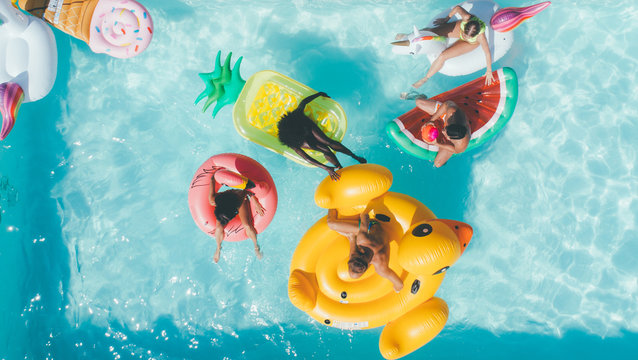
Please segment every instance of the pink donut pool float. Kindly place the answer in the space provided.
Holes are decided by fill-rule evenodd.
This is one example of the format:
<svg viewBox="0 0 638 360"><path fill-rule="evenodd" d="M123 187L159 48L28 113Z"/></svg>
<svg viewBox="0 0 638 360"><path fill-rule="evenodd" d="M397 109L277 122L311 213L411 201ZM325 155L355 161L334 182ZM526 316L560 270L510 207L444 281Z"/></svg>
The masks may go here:
<svg viewBox="0 0 638 360"><path fill-rule="evenodd" d="M213 156L204 162L198 169L192 179L188 195L189 208L194 221L202 231L214 238L216 220L214 213L214 207L208 202L209 190L213 173L221 170L220 176L215 175L215 189L218 190L223 185L219 182L222 178L225 184L234 186L234 183L242 183L242 177L255 182L255 187L250 189L265 209L263 216L258 215L252 208L252 215L257 233L261 233L270 223L275 215L278 199L277 193L273 179L266 169L256 161L244 155L231 153L226 153ZM224 241L240 241L248 238L238 215L225 226L225 236Z"/></svg>
<svg viewBox="0 0 638 360"><path fill-rule="evenodd" d="M91 19L89 43L91 50L97 53L104 53L119 58L129 58L137 55L144 51L150 43L153 35L153 22L146 8L135 0L99 0Z"/></svg>

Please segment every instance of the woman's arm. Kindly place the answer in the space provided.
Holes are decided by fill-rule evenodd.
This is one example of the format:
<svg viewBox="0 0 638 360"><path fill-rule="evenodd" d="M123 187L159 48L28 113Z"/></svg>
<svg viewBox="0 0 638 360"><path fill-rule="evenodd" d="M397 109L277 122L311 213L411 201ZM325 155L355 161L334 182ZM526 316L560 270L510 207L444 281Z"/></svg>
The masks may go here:
<svg viewBox="0 0 638 360"><path fill-rule="evenodd" d="M211 181L209 189L209 202L211 206L216 206L215 199L216 192L215 188L215 184L214 173L213 174L211 177Z"/></svg>
<svg viewBox="0 0 638 360"><path fill-rule="evenodd" d="M316 98L320 96L326 97L330 97L324 92L318 92L303 99L298 106L297 109L301 109L302 112L305 108L305 106Z"/></svg>
<svg viewBox="0 0 638 360"><path fill-rule="evenodd" d="M436 143L435 145L439 147L439 151L444 150L446 150L456 154L457 153L456 149L453 145L447 144Z"/></svg>
<svg viewBox="0 0 638 360"><path fill-rule="evenodd" d="M370 218L367 212L362 212L360 215L359 219L358 232L359 232L363 231L361 229L365 229L364 231L367 232L368 227Z"/></svg>
<svg viewBox="0 0 638 360"><path fill-rule="evenodd" d="M478 36L478 41L485 55L486 63L486 68L487 68L485 76L485 84L490 85L494 81L492 67L492 61L491 54L487 40L484 33Z"/></svg>
<svg viewBox="0 0 638 360"><path fill-rule="evenodd" d="M372 263L374 266L377 274L389 280L392 284L395 292L399 292L403 287L403 283L399 276L391 269L389 267L387 263L382 261L373 261Z"/></svg>
<svg viewBox="0 0 638 360"><path fill-rule="evenodd" d="M327 220L327 224L330 229L339 233L345 236L352 234L357 234L359 231L359 221L354 219L338 219L338 214L336 209L330 209L328 213Z"/></svg>
<svg viewBox="0 0 638 360"><path fill-rule="evenodd" d="M249 199L250 204L252 209L254 209L258 215L263 216L265 212L265 208L262 206L257 198L252 192L248 191L246 191L246 195Z"/></svg>
<svg viewBox="0 0 638 360"><path fill-rule="evenodd" d="M461 18L462 20L466 21L470 19L472 15L460 6L456 4L452 9L448 16L448 20L452 18L454 15L458 14Z"/></svg>

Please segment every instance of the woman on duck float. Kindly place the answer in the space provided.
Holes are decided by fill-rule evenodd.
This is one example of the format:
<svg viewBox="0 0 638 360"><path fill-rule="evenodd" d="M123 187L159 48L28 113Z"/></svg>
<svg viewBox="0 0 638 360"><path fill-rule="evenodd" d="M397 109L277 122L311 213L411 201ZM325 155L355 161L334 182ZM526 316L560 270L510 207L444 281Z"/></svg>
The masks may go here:
<svg viewBox="0 0 638 360"><path fill-rule="evenodd" d="M314 196L317 206L329 210L328 216L322 217L303 235L292 256L288 286L288 296L293 305L324 325L346 330L363 330L384 326L379 342L379 350L385 359L398 359L418 349L436 336L443 328L448 318L449 310L444 300L434 296L451 266L456 262L467 248L473 233L472 227L463 222L438 218L421 202L405 194L389 191L392 184L392 173L385 167L374 164L357 164L340 169L341 180L333 181L327 176L318 186Z"/></svg>
<svg viewBox="0 0 638 360"><path fill-rule="evenodd" d="M369 214L362 212L359 216L358 222L354 219L339 219L337 209L330 209L327 218L327 224L330 229L339 233L348 239L350 248L349 252L348 269L350 278L355 279L359 279L366 271L370 265L374 265L377 274L389 280L392 284L395 292L399 292L403 287L403 283L400 277L389 267L390 245L391 240L387 234L380 225L378 220L370 218Z"/></svg>

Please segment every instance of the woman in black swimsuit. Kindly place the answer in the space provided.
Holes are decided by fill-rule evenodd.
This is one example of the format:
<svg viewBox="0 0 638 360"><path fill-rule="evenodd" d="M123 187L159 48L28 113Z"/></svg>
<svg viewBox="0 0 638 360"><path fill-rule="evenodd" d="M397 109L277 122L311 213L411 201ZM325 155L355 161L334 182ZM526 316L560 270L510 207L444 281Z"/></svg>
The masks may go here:
<svg viewBox="0 0 638 360"><path fill-rule="evenodd" d="M213 175L210 186L209 197L209 204L215 208L214 213L216 220L215 238L217 243L217 248L214 257L214 262L217 263L220 256L221 246L225 235L224 228L232 219L238 216L245 230L247 236L253 241L254 245L255 253L258 259L262 259L262 254L259 246L257 242L257 234L252 216L252 208L253 206L258 215L264 215L264 209L258 200L250 190L256 186L252 181L248 180L244 189L231 189L220 192L216 192L214 174Z"/></svg>
<svg viewBox="0 0 638 360"><path fill-rule="evenodd" d="M361 163L366 163L366 159L357 156L339 142L329 138L322 131L313 121L304 114L304 110L306 105L319 96L329 97L323 92L319 92L302 100L297 108L291 112L284 114L278 122L278 137L280 142L292 149L303 158L310 163L327 171L333 180L339 180L339 175L334 171L343 168L333 152L341 152L350 156ZM330 167L323 164L308 155L303 149L309 149L319 151L336 167Z"/></svg>

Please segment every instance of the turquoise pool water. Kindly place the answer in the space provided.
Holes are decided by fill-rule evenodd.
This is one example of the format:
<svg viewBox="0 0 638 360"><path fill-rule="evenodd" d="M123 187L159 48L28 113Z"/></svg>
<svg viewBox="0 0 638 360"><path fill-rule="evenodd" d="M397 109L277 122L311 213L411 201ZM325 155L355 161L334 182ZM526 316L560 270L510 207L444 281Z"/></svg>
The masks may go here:
<svg viewBox="0 0 638 360"><path fill-rule="evenodd" d="M302 167L239 137L232 124L230 107L224 108L215 119L192 104L203 86L196 73L210 71L217 50L244 57L241 73L245 79L259 70L273 69L330 95L344 107L349 121L344 143L356 153L391 169L395 178L392 190L415 196L441 217L465 221L474 227L475 235L465 255L450 270L438 293L450 306L449 324L436 339L406 359L495 359L634 358L638 347L638 237L636 232L638 127L636 76L638 69L638 9L632 0L594 2L558 1L516 29L513 49L493 67L511 66L518 73L520 90L516 113L502 132L482 148L453 159L441 170L401 152L383 133L384 124L413 106L397 97L428 68L426 59L393 55L388 46L395 34L425 23L454 1L250 1L144 1L155 21L155 37L144 55L123 61L91 53L86 45L55 30L59 53L58 77L53 91L40 102L24 104L13 132L0 145L0 285L0 359L143 359L380 358L377 346L380 329L352 332L324 327L290 304L286 290L290 258L301 235L325 212L313 203L313 190L326 174L321 170ZM215 242L196 228L186 202L189 182L196 168L212 154L233 151L254 157L271 171L280 193L279 209L271 226L259 238L265 259L256 261L249 243L225 244L219 265L212 263ZM436 76L422 89L431 96L473 79L477 74L460 77ZM512 1L500 1L501 6L530 5ZM341 157L345 166L354 161Z"/></svg>

